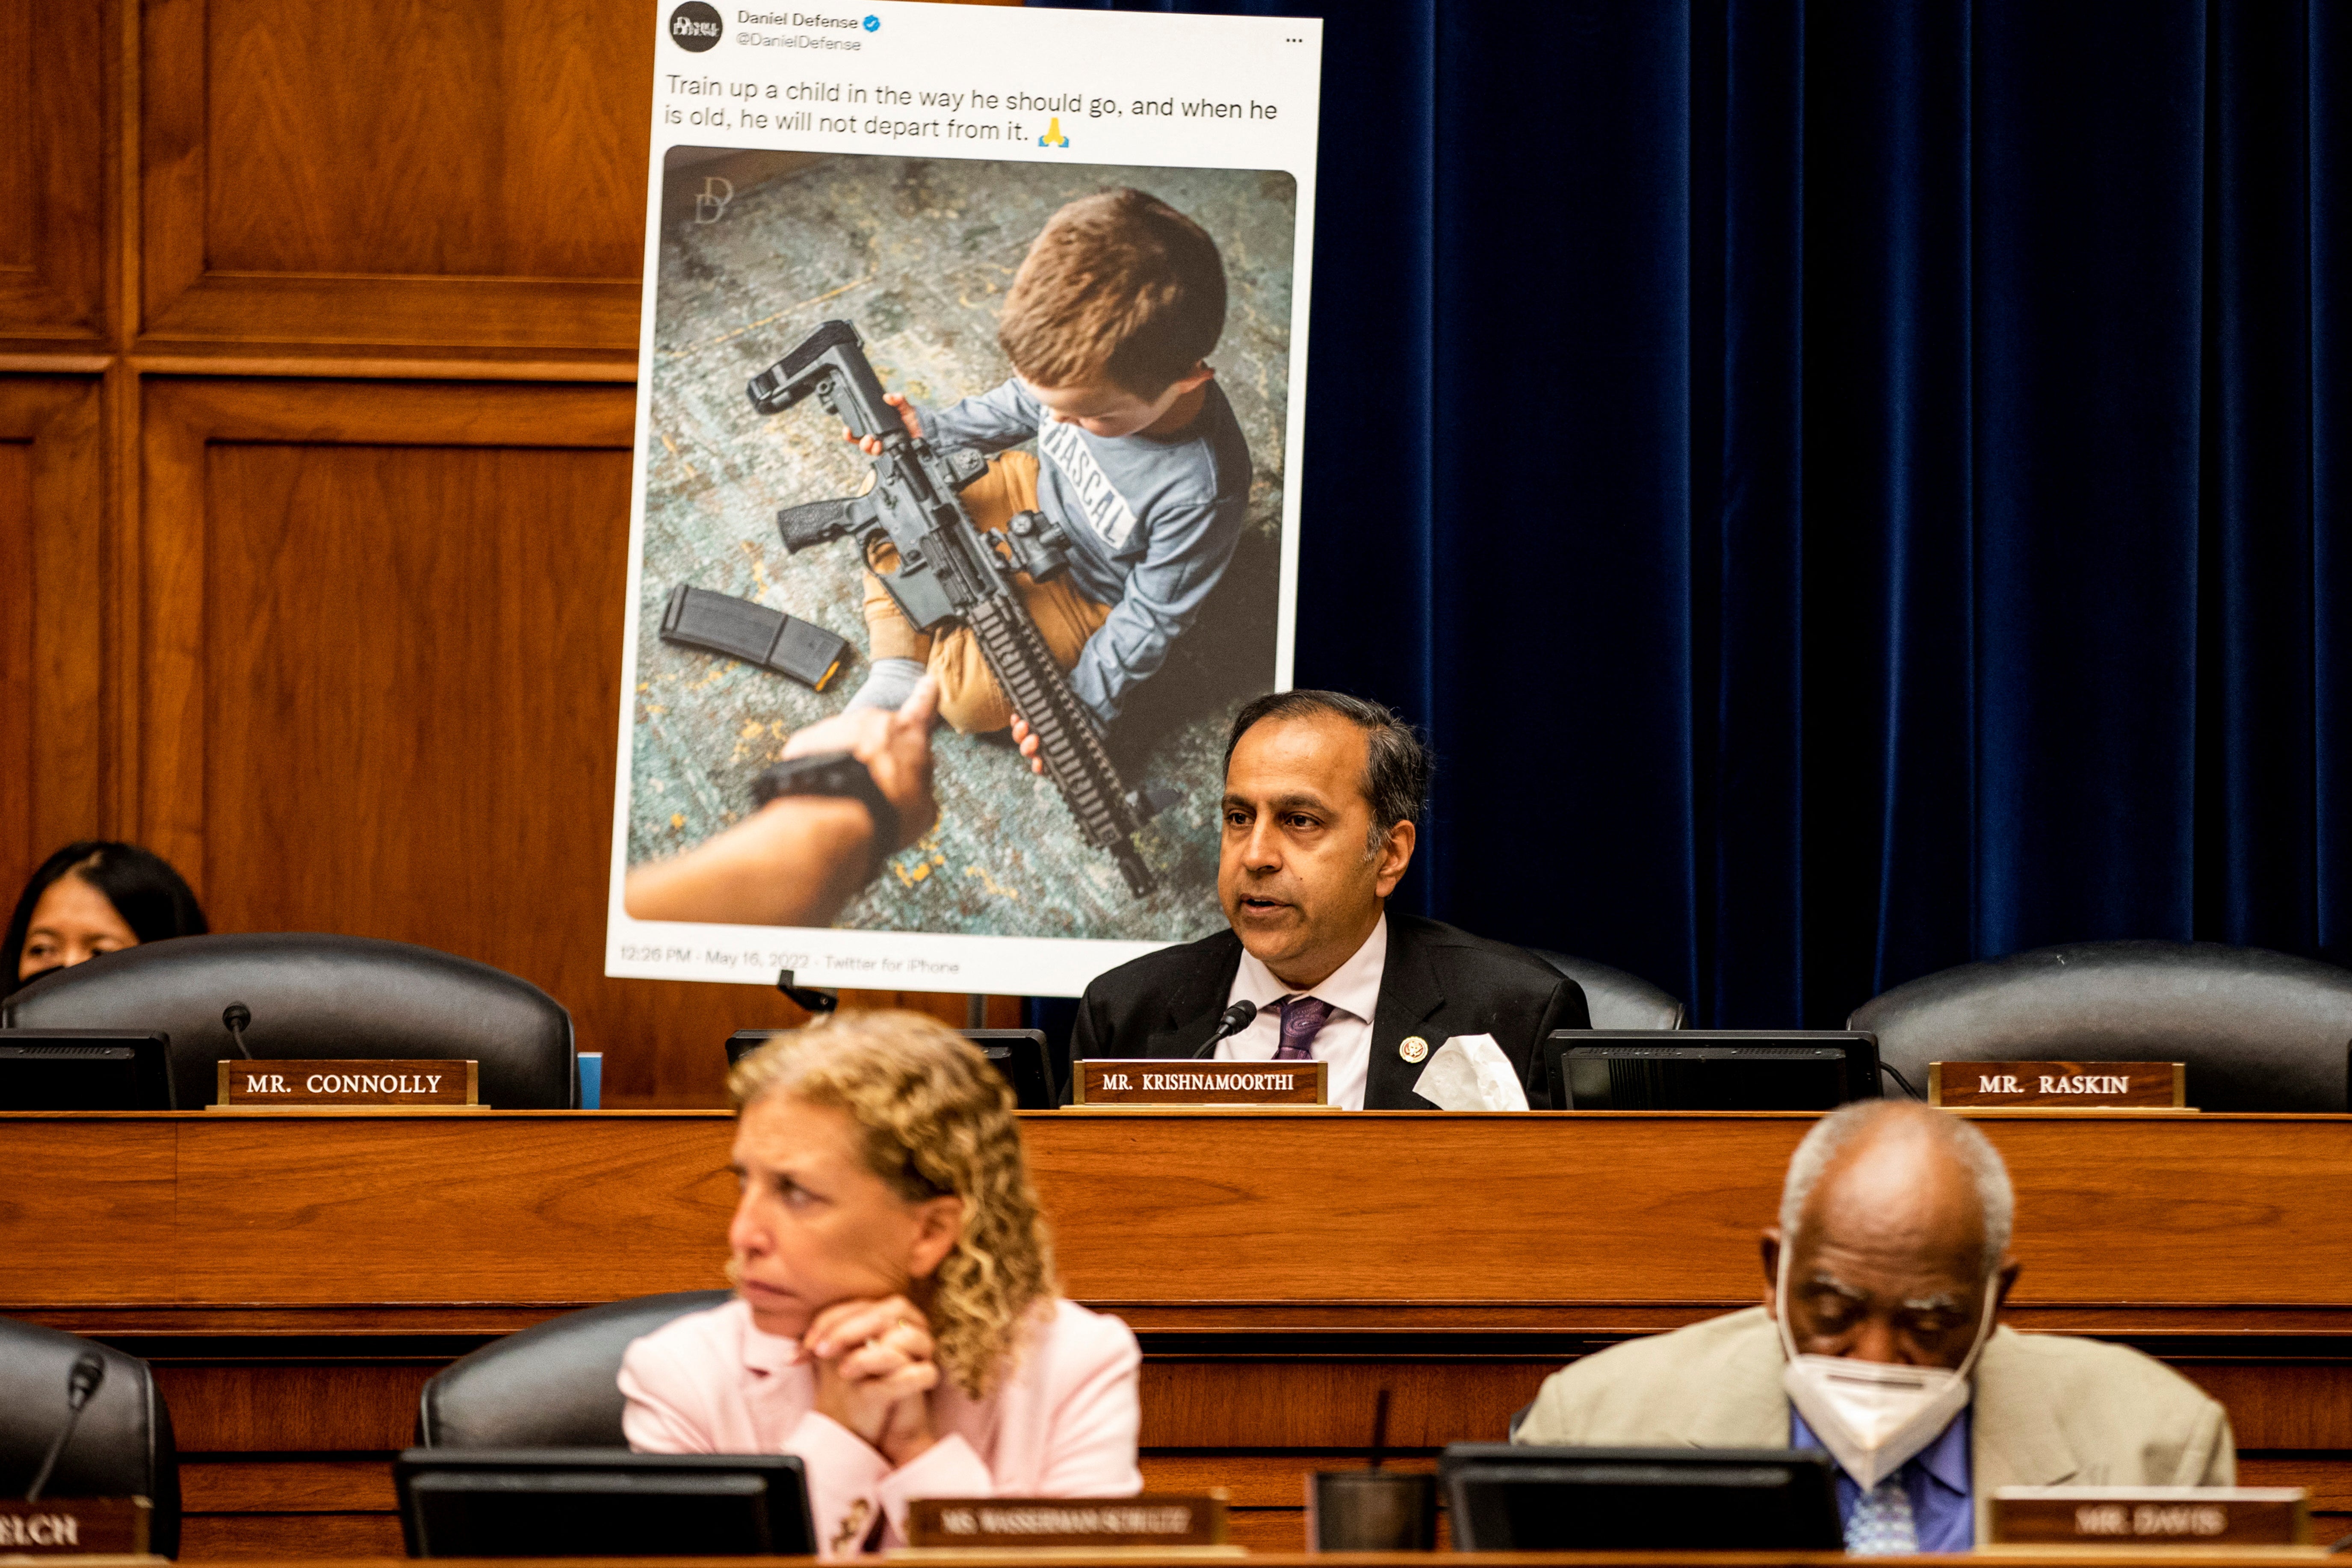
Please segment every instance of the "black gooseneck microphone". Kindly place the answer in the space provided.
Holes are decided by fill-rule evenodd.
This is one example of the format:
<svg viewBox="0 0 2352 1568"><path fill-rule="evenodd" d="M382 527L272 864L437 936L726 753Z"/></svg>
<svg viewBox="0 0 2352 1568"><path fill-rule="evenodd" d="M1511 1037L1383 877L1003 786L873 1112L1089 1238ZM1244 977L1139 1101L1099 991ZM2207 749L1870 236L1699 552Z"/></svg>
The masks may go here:
<svg viewBox="0 0 2352 1568"><path fill-rule="evenodd" d="M1258 1009L1255 1004L1245 999L1233 1004L1222 1015L1216 1030L1204 1044L1192 1054L1192 1059L1204 1059L1210 1057L1219 1044L1247 1027L1257 1015Z"/></svg>
<svg viewBox="0 0 2352 1568"><path fill-rule="evenodd" d="M232 1002L222 1013L222 1022L231 1033L241 1056L247 1059L253 1059L251 1052L245 1043L243 1032L252 1022L251 1012L242 1002Z"/></svg>
<svg viewBox="0 0 2352 1568"><path fill-rule="evenodd" d="M75 1361L68 1373L67 1421L51 1445L26 1496L26 1502L37 1502L87 1404L105 1379L105 1363L96 1352L84 1352Z"/></svg>

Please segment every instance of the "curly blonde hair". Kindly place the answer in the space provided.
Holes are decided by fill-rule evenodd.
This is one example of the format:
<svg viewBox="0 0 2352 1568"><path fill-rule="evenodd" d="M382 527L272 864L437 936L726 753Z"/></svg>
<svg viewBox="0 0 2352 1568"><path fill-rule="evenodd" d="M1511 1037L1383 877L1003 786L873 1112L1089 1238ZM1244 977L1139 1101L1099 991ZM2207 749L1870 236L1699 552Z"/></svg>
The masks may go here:
<svg viewBox="0 0 2352 1568"><path fill-rule="evenodd" d="M735 1065L728 1084L738 1112L778 1092L845 1110L859 1127L867 1166L908 1203L952 1194L964 1202L961 1234L936 1272L928 1310L940 1365L971 1396L981 1398L1019 1354L1021 1331L1057 1292L1051 1234L1028 1176L1010 1087L979 1050L956 1032L923 1014L880 1010L840 1014L799 1031L781 1034Z"/></svg>

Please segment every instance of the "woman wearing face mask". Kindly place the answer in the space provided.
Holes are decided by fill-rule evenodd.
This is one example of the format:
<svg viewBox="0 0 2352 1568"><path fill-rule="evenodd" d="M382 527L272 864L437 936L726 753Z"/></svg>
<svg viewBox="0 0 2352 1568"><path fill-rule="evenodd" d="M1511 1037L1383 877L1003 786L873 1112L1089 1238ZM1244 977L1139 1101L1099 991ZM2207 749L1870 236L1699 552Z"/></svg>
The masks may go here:
<svg viewBox="0 0 2352 1568"><path fill-rule="evenodd" d="M972 1046L935 1020L908 1013L857 1013L777 1038L737 1066L730 1085L739 1113L733 1158L742 1188L729 1236L736 1297L720 1308L679 1319L629 1347L620 1377L629 1444L640 1452L794 1453L805 1462L819 1550L834 1556L903 1542L906 1504L916 1498L1129 1496L1141 1489L1137 1462L1139 1348L1125 1324L1056 1297L1049 1234L1026 1174L1010 1088Z"/></svg>
<svg viewBox="0 0 2352 1568"><path fill-rule="evenodd" d="M52 970L75 966L101 954L169 938L206 933L207 921L187 884L168 862L142 848L126 843L85 840L68 845L49 857L33 874L20 895L5 937L5 957L0 957L0 992L10 992Z"/></svg>

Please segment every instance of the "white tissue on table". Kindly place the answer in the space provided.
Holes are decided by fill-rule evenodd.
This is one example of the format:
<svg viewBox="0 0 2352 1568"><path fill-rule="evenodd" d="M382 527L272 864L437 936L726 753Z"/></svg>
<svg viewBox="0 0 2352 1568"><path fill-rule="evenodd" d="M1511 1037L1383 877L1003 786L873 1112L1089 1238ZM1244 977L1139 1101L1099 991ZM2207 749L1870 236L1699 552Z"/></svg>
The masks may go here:
<svg viewBox="0 0 2352 1568"><path fill-rule="evenodd" d="M1456 1111L1496 1111L1529 1110L1528 1100L1512 1065L1490 1034L1448 1037L1431 1057L1413 1090L1443 1110Z"/></svg>

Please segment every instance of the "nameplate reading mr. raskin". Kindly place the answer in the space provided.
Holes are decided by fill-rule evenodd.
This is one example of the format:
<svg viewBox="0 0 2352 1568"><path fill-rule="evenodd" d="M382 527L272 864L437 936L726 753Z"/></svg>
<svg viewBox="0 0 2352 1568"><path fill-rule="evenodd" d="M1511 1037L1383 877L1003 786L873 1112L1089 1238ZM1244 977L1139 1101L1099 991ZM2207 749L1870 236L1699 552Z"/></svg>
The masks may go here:
<svg viewBox="0 0 2352 1568"><path fill-rule="evenodd" d="M472 1060L223 1060L218 1064L217 1109L285 1109L327 1107L469 1107L478 1103L478 1064Z"/></svg>
<svg viewBox="0 0 2352 1568"><path fill-rule="evenodd" d="M2033 1107L2178 1108L2185 1106L2185 1067L2172 1062L1978 1061L1929 1063L1929 1101L1944 1107L1984 1109Z"/></svg>
<svg viewBox="0 0 2352 1568"><path fill-rule="evenodd" d="M1093 1500L997 1498L915 1500L908 1503L907 1527L909 1544L916 1547L1192 1547L1222 1545L1226 1534L1224 1502L1220 1496L1144 1495L1127 1498Z"/></svg>
<svg viewBox="0 0 2352 1568"><path fill-rule="evenodd" d="M1073 1101L1090 1108L1211 1106L1318 1107L1327 1100L1327 1065L1318 1061L1227 1062L1151 1058L1144 1059L1094 1059L1078 1061Z"/></svg>

